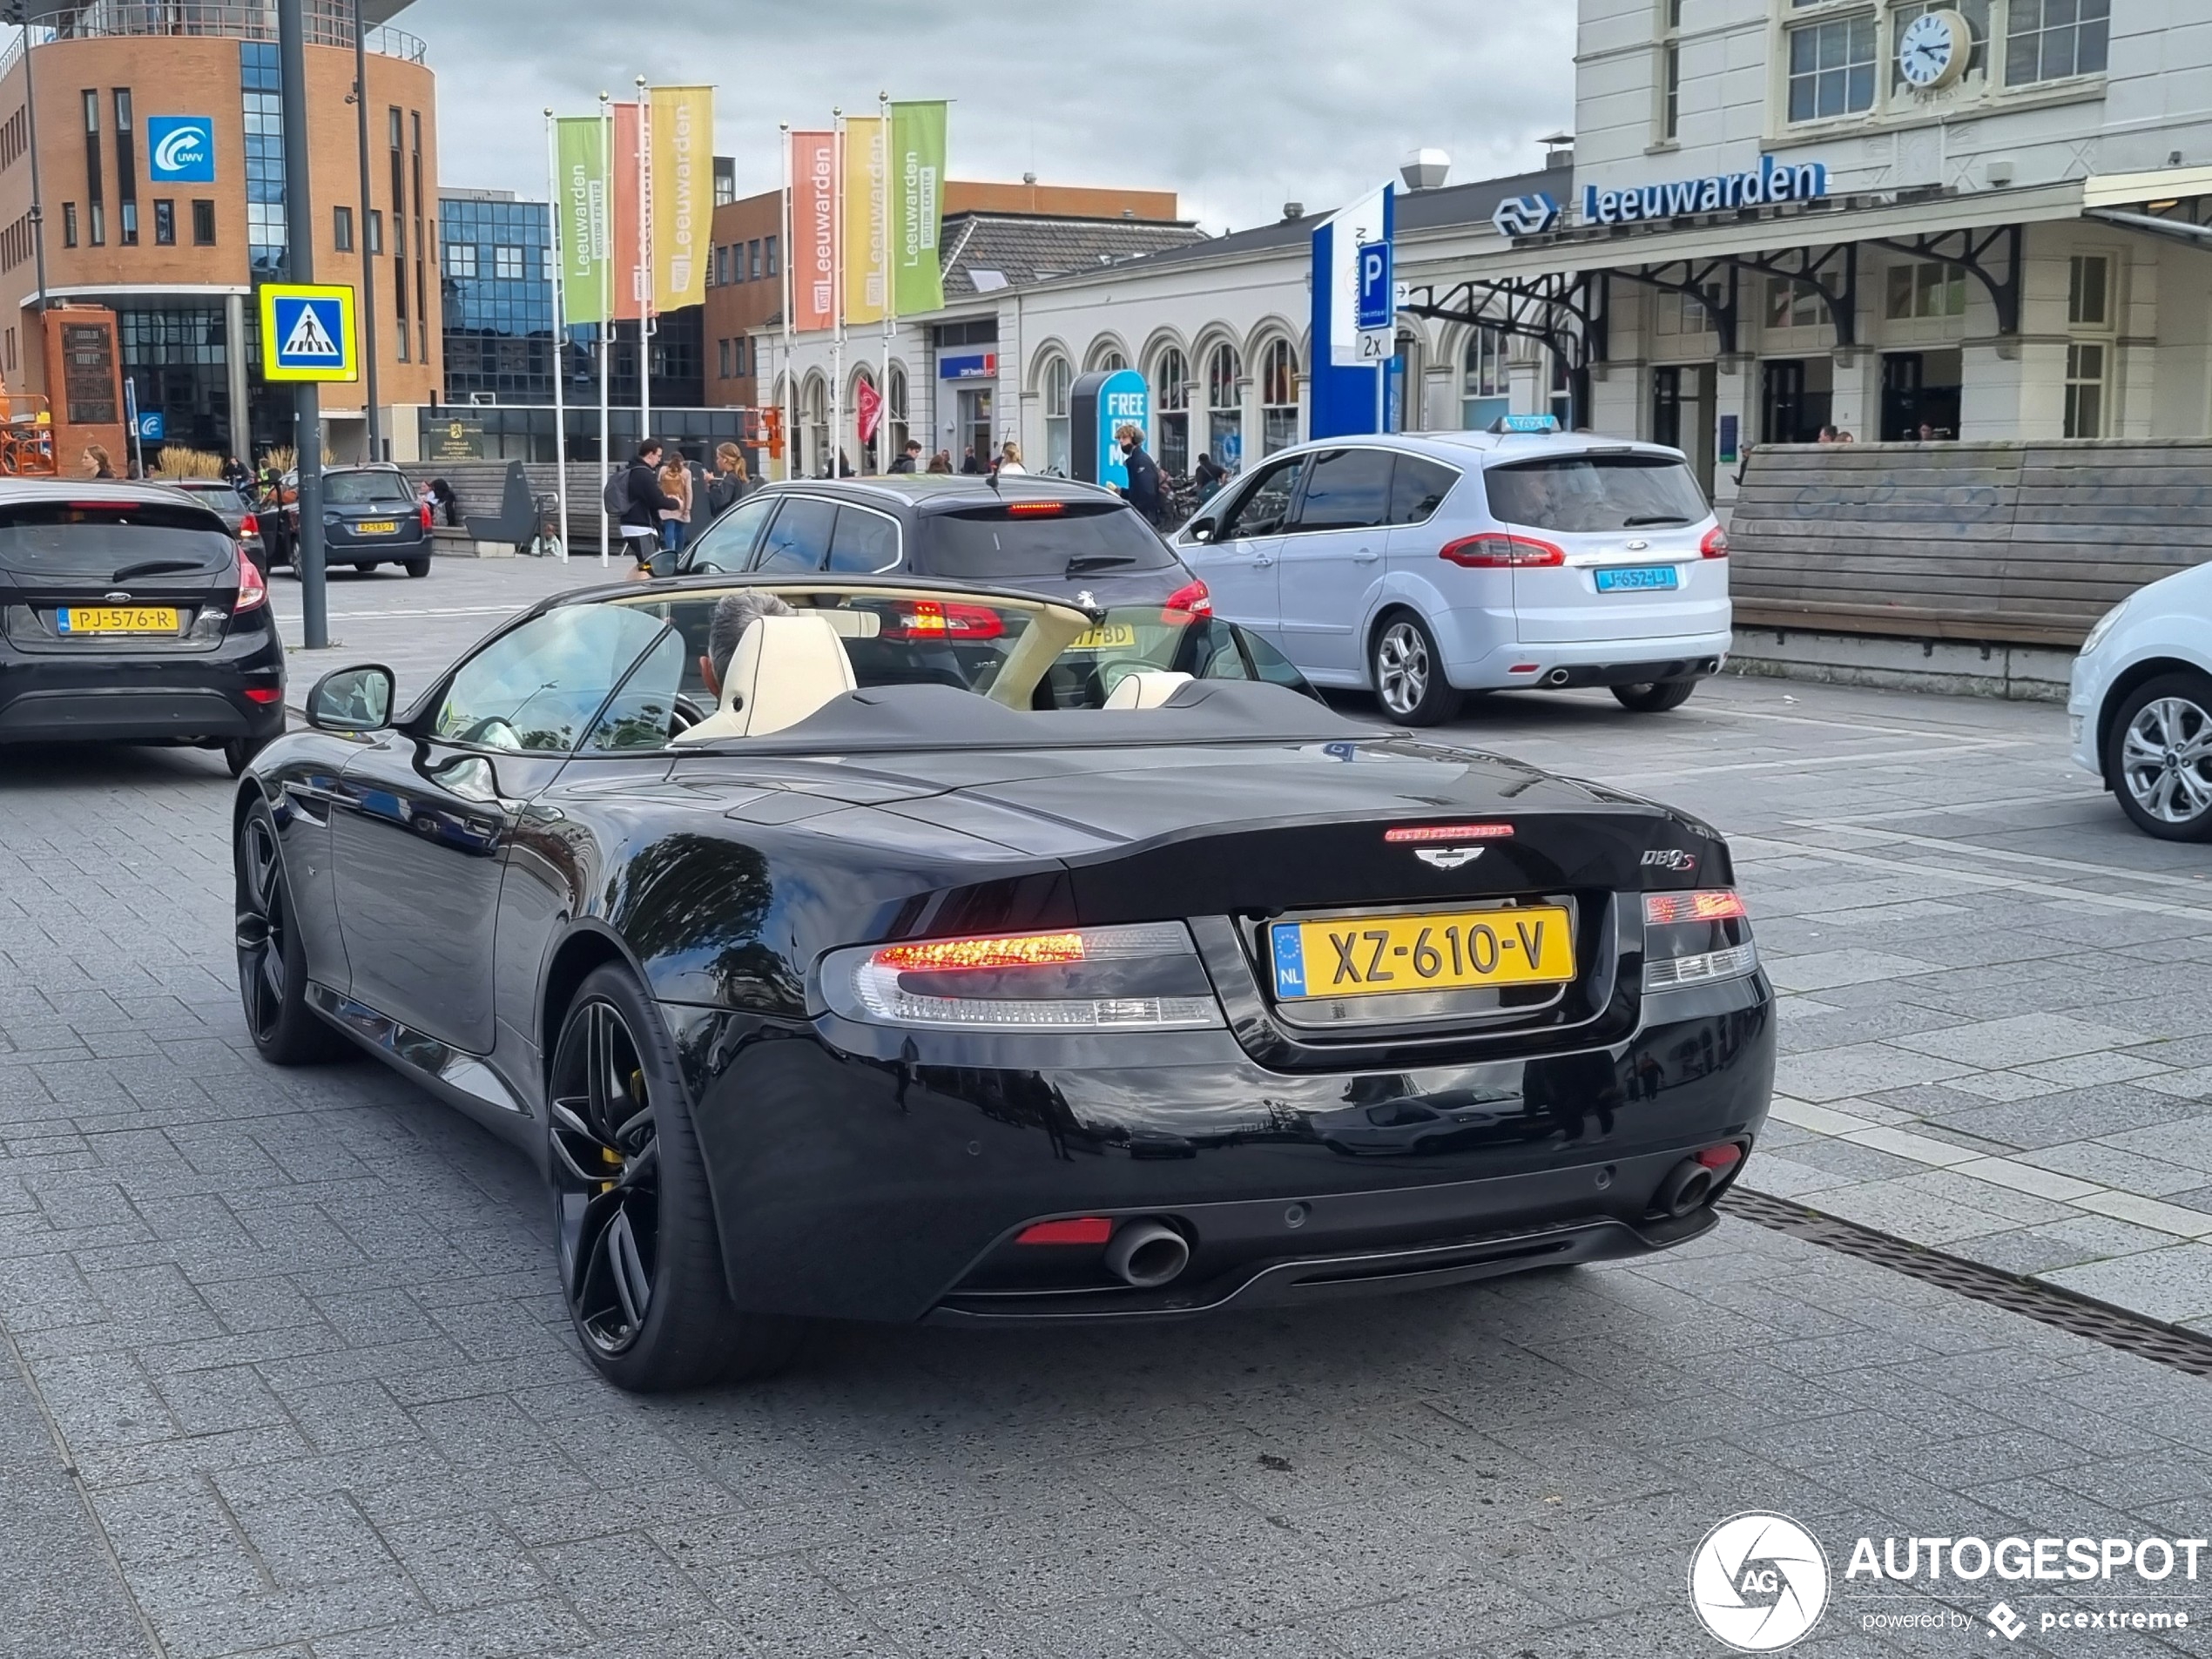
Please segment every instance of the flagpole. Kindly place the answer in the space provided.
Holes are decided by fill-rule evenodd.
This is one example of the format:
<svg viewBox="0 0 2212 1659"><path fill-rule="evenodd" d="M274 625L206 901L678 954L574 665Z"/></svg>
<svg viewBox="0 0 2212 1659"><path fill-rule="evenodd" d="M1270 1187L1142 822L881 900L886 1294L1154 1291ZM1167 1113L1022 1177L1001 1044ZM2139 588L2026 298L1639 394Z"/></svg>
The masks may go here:
<svg viewBox="0 0 2212 1659"><path fill-rule="evenodd" d="M594 242L599 262L601 296L598 346L601 390L599 441L602 455L602 526L600 554L603 568L609 564L612 534L610 516L605 510L605 490L613 471L610 437L610 368L613 329L612 260L612 235L613 232L611 105L609 93L603 90L599 95L602 129L600 199Z"/></svg>
<svg viewBox="0 0 2212 1659"><path fill-rule="evenodd" d="M879 135L880 152L877 185L877 207L882 229L882 278L884 284L884 311L882 337L881 407L879 411L877 441L878 472L887 474L890 469L892 360L896 320L895 267L891 208L892 132L887 90L879 90Z"/></svg>
<svg viewBox="0 0 2212 1659"><path fill-rule="evenodd" d="M651 439L650 341L654 291L651 240L651 169L650 165L651 135L646 78L642 75L636 77L637 121L638 266L640 288L638 329L641 411L640 443Z"/></svg>
<svg viewBox="0 0 2212 1659"><path fill-rule="evenodd" d="M833 260L832 415L826 462L829 477L840 476L843 409L842 352L846 336L845 293L846 250L844 233L844 185L846 138L842 107L833 107L834 171L833 226Z"/></svg>
<svg viewBox="0 0 2212 1659"><path fill-rule="evenodd" d="M561 181L555 111L549 105L544 110L547 135L554 276L551 352L553 395L556 428L557 523L561 561L568 561L568 493L564 392L564 238L561 233L569 202Z"/></svg>
<svg viewBox="0 0 2212 1659"><path fill-rule="evenodd" d="M799 440L797 401L793 378L793 334L795 300L795 279L792 274L794 252L792 240L792 199L793 179L790 123L779 123L783 145L783 185L780 209L780 250L779 271L782 291L782 381L778 403L785 423L785 478L794 477Z"/></svg>

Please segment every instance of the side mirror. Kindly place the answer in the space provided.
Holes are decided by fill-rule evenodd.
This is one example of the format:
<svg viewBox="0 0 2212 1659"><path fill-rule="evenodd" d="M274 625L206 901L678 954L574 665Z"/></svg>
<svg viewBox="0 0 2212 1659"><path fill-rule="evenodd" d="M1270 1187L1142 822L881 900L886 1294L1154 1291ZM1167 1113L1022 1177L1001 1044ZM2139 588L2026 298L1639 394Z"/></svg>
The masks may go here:
<svg viewBox="0 0 2212 1659"><path fill-rule="evenodd" d="M1188 541L1199 543L1210 543L1215 539L1216 526L1211 521L1200 521L1191 525L1186 533Z"/></svg>
<svg viewBox="0 0 2212 1659"><path fill-rule="evenodd" d="M396 679L391 668L374 664L335 670L323 676L310 691L305 709L307 723L315 729L341 733L361 733L383 729L390 725Z"/></svg>

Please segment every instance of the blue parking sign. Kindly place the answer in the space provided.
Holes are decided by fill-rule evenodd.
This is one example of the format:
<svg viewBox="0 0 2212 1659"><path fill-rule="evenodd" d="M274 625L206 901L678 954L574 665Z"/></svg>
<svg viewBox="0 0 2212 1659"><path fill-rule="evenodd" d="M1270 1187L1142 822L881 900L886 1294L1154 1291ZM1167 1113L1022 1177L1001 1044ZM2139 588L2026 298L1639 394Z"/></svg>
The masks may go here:
<svg viewBox="0 0 2212 1659"><path fill-rule="evenodd" d="M1361 330L1390 328L1394 318L1392 244L1386 239L1359 245L1356 252L1358 287L1357 324Z"/></svg>

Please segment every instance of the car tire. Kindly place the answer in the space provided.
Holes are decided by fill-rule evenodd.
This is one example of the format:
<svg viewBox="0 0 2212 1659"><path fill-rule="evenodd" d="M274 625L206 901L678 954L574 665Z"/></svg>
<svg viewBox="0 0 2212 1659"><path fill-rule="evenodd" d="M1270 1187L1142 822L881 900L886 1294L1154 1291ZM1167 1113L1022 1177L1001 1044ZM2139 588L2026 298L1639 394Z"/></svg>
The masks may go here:
<svg viewBox="0 0 2212 1659"><path fill-rule="evenodd" d="M267 806L257 801L241 822L234 844L236 910L235 933L241 1000L249 1035L260 1057L276 1066L291 1067L331 1061L347 1054L350 1044L307 1006L306 957L283 872L280 840Z"/></svg>
<svg viewBox="0 0 2212 1659"><path fill-rule="evenodd" d="M2140 830L2157 839L2181 841L2212 840L2212 677L2185 671L2160 676L2135 688L2121 705L2105 735L2105 772L2123 811Z"/></svg>
<svg viewBox="0 0 2212 1659"><path fill-rule="evenodd" d="M427 578L430 572L431 563L428 557L403 561L406 574L409 578L419 579Z"/></svg>
<svg viewBox="0 0 2212 1659"><path fill-rule="evenodd" d="M626 967L607 963L583 979L563 1016L549 1075L550 1165L555 1192L558 1261L564 1301L586 1355L604 1379L626 1391L657 1393L771 1374L790 1362L804 1332L800 1321L739 1311L730 1299L709 1183L674 1052L655 1007Z"/></svg>
<svg viewBox="0 0 2212 1659"><path fill-rule="evenodd" d="M1386 717L1408 726L1431 726L1450 719L1460 711L1460 696L1445 677L1440 651L1428 625L1412 611L1400 610L1386 613L1376 628L1368 650L1369 683Z"/></svg>
<svg viewBox="0 0 2212 1659"><path fill-rule="evenodd" d="M1614 696L1624 708L1641 713L1663 712L1678 707L1686 703L1695 690L1696 683L1693 678L1614 685L1610 688Z"/></svg>

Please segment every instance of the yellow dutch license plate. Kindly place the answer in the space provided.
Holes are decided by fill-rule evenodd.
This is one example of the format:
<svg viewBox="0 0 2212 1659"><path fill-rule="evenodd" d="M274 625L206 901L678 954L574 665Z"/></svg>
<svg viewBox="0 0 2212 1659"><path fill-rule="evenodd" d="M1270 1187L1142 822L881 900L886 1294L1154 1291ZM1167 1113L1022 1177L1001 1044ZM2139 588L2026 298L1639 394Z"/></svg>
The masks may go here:
<svg viewBox="0 0 2212 1659"><path fill-rule="evenodd" d="M57 612L57 631L62 635L105 634L176 634L179 628L179 613L176 608L148 606L71 607Z"/></svg>
<svg viewBox="0 0 2212 1659"><path fill-rule="evenodd" d="M1133 624L1106 624L1089 629L1071 643L1068 649L1073 651L1098 651L1134 649L1137 643L1136 631Z"/></svg>
<svg viewBox="0 0 2212 1659"><path fill-rule="evenodd" d="M1278 999L1360 995L1553 983L1570 981L1575 972L1568 912L1561 907L1539 907L1390 917L1327 920L1273 925L1270 941L1275 989Z"/></svg>
<svg viewBox="0 0 2212 1659"><path fill-rule="evenodd" d="M357 533L367 535L385 535L395 533L398 528L396 521L363 521L354 527Z"/></svg>

